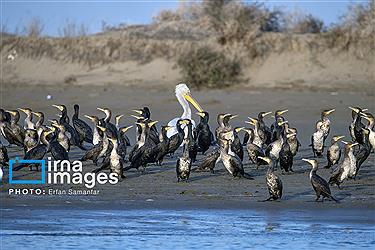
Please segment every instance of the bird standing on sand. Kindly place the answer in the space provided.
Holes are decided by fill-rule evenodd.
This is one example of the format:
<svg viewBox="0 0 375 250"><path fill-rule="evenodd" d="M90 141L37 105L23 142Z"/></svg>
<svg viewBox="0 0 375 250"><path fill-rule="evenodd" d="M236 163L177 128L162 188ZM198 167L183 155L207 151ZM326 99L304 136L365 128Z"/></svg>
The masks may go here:
<svg viewBox="0 0 375 250"><path fill-rule="evenodd" d="M244 127L237 127L233 129L233 134L234 138L232 144L231 150L243 161L244 155L243 145L242 144L240 140L239 133L243 128Z"/></svg>
<svg viewBox="0 0 375 250"><path fill-rule="evenodd" d="M247 141L246 148L250 161L254 164L256 164L257 170L261 164L262 165L269 164L262 159L261 157L265 157L265 153L264 153L263 149L253 143L254 133L253 129L249 128L244 128L243 130L248 134L249 140Z"/></svg>
<svg viewBox="0 0 375 250"><path fill-rule="evenodd" d="M80 119L79 118L79 106L80 105L76 104L74 106L74 115L72 116L72 120L73 126L77 132L80 138L80 141L84 141L90 143L94 142L93 141L93 133L91 128L87 123Z"/></svg>
<svg viewBox="0 0 375 250"><path fill-rule="evenodd" d="M369 139L370 130L366 128L363 128L362 131L363 133L362 138L362 142L363 143L359 144L359 149L354 152L354 155L356 159L356 170L354 175L354 179L355 179L358 173L361 166L366 160L369 156L371 152L372 148Z"/></svg>
<svg viewBox="0 0 375 250"><path fill-rule="evenodd" d="M169 154L173 154L180 146L183 142L185 135L185 133L182 127L186 125L187 124L187 120L179 120L176 125L177 131L178 132L170 137L169 136L170 140L168 151ZM171 129L167 130L172 130L176 127L171 127ZM167 136L168 136L168 132L167 132ZM169 125L167 126L170 127Z"/></svg>
<svg viewBox="0 0 375 250"><path fill-rule="evenodd" d="M240 158L231 150L231 145L233 140L234 139L229 137L233 137L233 132L231 131L223 134L222 135L222 140L220 150L221 150L220 155L222 161L227 171L234 177L243 177L247 179L253 179L248 173L244 172L244 170L242 162Z"/></svg>
<svg viewBox="0 0 375 250"><path fill-rule="evenodd" d="M341 139L345 137L346 136L333 136L331 140L331 144L327 151L327 162L328 162L325 168L330 168L339 162L339 160L341 156L341 151L340 147L338 143Z"/></svg>
<svg viewBox="0 0 375 250"><path fill-rule="evenodd" d="M181 157L179 157L176 163L177 182L180 182L180 180L188 181L190 174L192 164L192 160L190 157L191 152L190 154L189 144L191 144L190 140L193 138L189 136L184 140L183 147L183 153ZM191 128L191 122L190 125L188 124Z"/></svg>
<svg viewBox="0 0 375 250"><path fill-rule="evenodd" d="M196 140L198 144L199 150L203 154L208 150L214 139L213 134L210 129L210 127L208 123L209 121L209 113L204 111L205 112L197 112L196 114L200 116L200 121L195 130Z"/></svg>
<svg viewBox="0 0 375 250"><path fill-rule="evenodd" d="M369 141L373 149L375 149L375 133L374 129L375 121L374 116L370 113L365 113L363 117L365 119L368 121L368 125L366 127L369 131Z"/></svg>
<svg viewBox="0 0 375 250"><path fill-rule="evenodd" d="M274 172L275 165L273 160L271 158L267 157L259 157L259 159L265 162L269 165L266 175L266 181L270 197L263 201L277 200L282 198L283 187L282 182L279 176L277 176Z"/></svg>
<svg viewBox="0 0 375 250"><path fill-rule="evenodd" d="M168 131L168 137L170 137L177 133L178 133L177 128L177 122L182 119L188 119L192 121L192 125L195 129L195 124L194 120L192 120L192 116L191 111L189 104L190 103L196 108L198 112L203 112L203 110L196 100L192 97L190 90L185 83L181 83L177 85L176 84L175 93L177 99L183 109L183 114L179 117L175 118L168 122L168 126L173 127L175 127L174 128Z"/></svg>
<svg viewBox="0 0 375 250"><path fill-rule="evenodd" d="M367 111L367 109L362 109L359 107L350 107L348 108L352 110L352 122L349 127L349 131L353 141L360 143L362 143L362 128L365 128L365 126L362 122L363 112ZM362 112L362 116L361 114Z"/></svg>
<svg viewBox="0 0 375 250"><path fill-rule="evenodd" d="M275 132L277 129L277 133L275 133L275 135L277 138L267 147L265 152L268 157L269 157L277 163L279 159L279 155L284 143L284 138L283 134L285 133L285 124L289 122L285 120L284 121L280 121L283 120L279 118L279 121L276 123L277 127L275 125Z"/></svg>
<svg viewBox="0 0 375 250"><path fill-rule="evenodd" d="M171 138L168 138L167 134L168 130L172 129L172 127L167 126L163 126L161 127L160 138L160 143L156 146L158 147L157 151L156 162L159 166L161 166L164 158L168 153L169 148L170 144Z"/></svg>
<svg viewBox="0 0 375 250"><path fill-rule="evenodd" d="M314 201L318 202L320 198L321 195L322 197L321 201L323 202L325 197L326 198L330 198L336 202L338 202L338 200L333 197L331 193L329 185L326 180L325 180L317 174L318 166L318 162L314 159L302 159L302 160L307 162L312 165L312 169L310 172L310 180L313 188L316 194L316 200Z"/></svg>
<svg viewBox="0 0 375 250"><path fill-rule="evenodd" d="M311 144L314 156L315 157L322 157L324 150L324 143L325 139L324 131L321 127L317 127L317 129L313 134L311 137Z"/></svg>
<svg viewBox="0 0 375 250"><path fill-rule="evenodd" d="M97 127L103 134L103 136L98 144L94 145L95 146L88 150L87 150L80 160L81 161L83 161L92 160L95 165L97 165L99 159L105 157L107 152L109 148L109 142L107 137L106 128L98 125ZM96 118L89 116L88 116L86 116L94 119Z"/></svg>
<svg viewBox="0 0 375 250"><path fill-rule="evenodd" d="M330 130L330 123L331 123L328 117L328 115L329 115L335 111L335 109L332 109L328 110L324 110L321 114L321 120L317 121L316 126L317 131L319 129L321 129L323 131L324 137L324 142L327 137L328 137Z"/></svg>
<svg viewBox="0 0 375 250"><path fill-rule="evenodd" d="M129 152L129 157L130 165L124 168L124 172L133 168L138 170L142 165L144 171L145 171L148 163L152 163L156 161L157 149L156 145L149 135L150 131L150 127L151 127L159 121L153 121L151 122L141 122L136 124L142 127L141 128L142 132L140 140L134 145L130 153Z"/></svg>
<svg viewBox="0 0 375 250"><path fill-rule="evenodd" d="M356 157L354 156L353 149L354 146L358 145L358 143L350 143L342 141L345 144L344 159L336 168L333 172L329 180L329 184L333 185L334 184L338 186L341 190L340 186L343 181L349 178L353 178L355 176L356 170Z"/></svg>
<svg viewBox="0 0 375 250"><path fill-rule="evenodd" d="M1 124L4 137L9 143L9 144L13 144L18 146L23 147L23 145L25 137L25 132L23 128L19 125L18 124L19 118L20 118L18 110L8 111L9 110L5 111L10 114L10 120L9 122L5 122Z"/></svg>

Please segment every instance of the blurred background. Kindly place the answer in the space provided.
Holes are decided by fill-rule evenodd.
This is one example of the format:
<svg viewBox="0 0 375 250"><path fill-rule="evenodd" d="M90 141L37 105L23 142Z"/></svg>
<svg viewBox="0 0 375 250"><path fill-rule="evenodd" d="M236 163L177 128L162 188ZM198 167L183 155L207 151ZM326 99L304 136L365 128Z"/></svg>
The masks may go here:
<svg viewBox="0 0 375 250"><path fill-rule="evenodd" d="M374 47L374 1L274 1L254 2L226 0L189 2L179 1L126 1L122 2L72 1L1 1L2 58L5 62L2 67L3 83L89 85L104 85L113 84L145 86L169 86L185 80L194 88L218 88L238 86L253 88L314 89L339 89L364 90L373 85Z"/></svg>

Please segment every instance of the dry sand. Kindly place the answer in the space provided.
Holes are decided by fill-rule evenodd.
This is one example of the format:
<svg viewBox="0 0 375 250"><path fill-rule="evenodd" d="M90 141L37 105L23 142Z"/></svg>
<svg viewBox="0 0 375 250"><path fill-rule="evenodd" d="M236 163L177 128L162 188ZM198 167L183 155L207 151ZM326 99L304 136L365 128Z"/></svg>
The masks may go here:
<svg viewBox="0 0 375 250"><path fill-rule="evenodd" d="M284 195L281 202L261 203L257 201L268 197L265 180L266 168L261 168L257 171L245 155L245 170L255 177L255 180L233 179L219 163L216 174L206 172L193 172L188 183L176 183L175 166L176 158L167 158L162 167L150 165L144 175L134 171L125 172L128 178L116 185L108 185L97 187L99 194L95 196L20 196L8 195L8 189L16 186L10 186L6 178L1 187L1 207L6 208L26 206L30 208L49 208L53 207L64 208L188 208L300 208L307 209L330 208L350 208L373 209L375 204L375 192L373 187L375 183L374 154L364 163L356 180L345 181L342 191L332 186L332 193L342 202L338 204L332 202L314 203L315 197L308 176L309 166L301 158L310 158L313 154L308 146L315 122L320 116L321 109L336 108L336 112L332 116L332 125L330 137L336 134L344 134L349 141L348 126L351 119L349 106L367 107L373 113L375 109L373 93L347 92L326 92L298 91L237 89L193 91L193 95L210 114L211 130L216 128L216 114L220 112L232 112L240 116L232 122L233 126L243 126L247 116L254 116L260 111L273 111L280 108L290 109L286 116L292 126L297 128L302 147L294 162L295 174L283 175L278 171L284 185ZM152 87L154 88L110 85L106 86L47 86L3 84L1 93L1 107L9 109L26 106L45 112L47 117L53 117L58 111L50 105L57 103L65 103L68 107L71 116L73 103L81 104L81 119L86 114L103 115L96 111L96 107L105 106L111 108L114 114L125 114L123 125L133 124L134 120L129 115L131 109L148 105L151 109L153 119L160 121L159 126L180 115L181 111L173 92L173 87ZM45 185L43 189L84 189L84 186L58 185ZM71 159L78 159L83 153L75 147L70 154ZM10 157L22 156L21 151L14 147L9 149ZM18 173L28 178L39 174L23 170ZM330 171L323 169L318 172L326 179L330 177ZM84 172L92 171L94 166L89 163L84 163ZM327 161L323 158L318 160L321 167ZM46 100L47 94L52 95L52 100ZM134 143L134 130L130 136ZM21 187L37 187L30 185L24 185ZM270 123L272 118L268 118L265 122ZM5 168L5 178L8 172ZM181 155L179 151L175 156ZM199 155L198 161L203 156Z"/></svg>

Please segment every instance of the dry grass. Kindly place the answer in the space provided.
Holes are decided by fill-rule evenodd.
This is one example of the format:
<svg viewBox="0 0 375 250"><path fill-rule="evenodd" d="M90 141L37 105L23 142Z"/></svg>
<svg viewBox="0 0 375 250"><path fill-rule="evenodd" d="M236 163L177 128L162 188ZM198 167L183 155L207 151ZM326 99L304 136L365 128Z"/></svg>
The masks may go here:
<svg viewBox="0 0 375 250"><path fill-rule="evenodd" d="M241 71L240 64L237 60L227 58L223 53L215 51L211 48L207 46L203 46L198 48L193 47L182 54L178 59L178 65L181 69L185 81L189 82L191 86L198 88L208 87L209 88L222 88L239 82L239 76Z"/></svg>
<svg viewBox="0 0 375 250"><path fill-rule="evenodd" d="M40 19L34 19L27 25L24 37L16 36L8 36L3 38L1 50L8 52L15 48L20 55L33 58L46 57L66 62L77 62L92 67L98 65L132 60L141 63L146 63L156 58L165 58L177 62L185 76L196 86L223 86L236 82L227 79L236 79L240 73L240 68L259 60L264 60L272 53L281 53L286 51L315 53L316 51L333 50L338 52L342 51L354 53L360 58L373 58L374 44L374 15L375 11L374 0L364 5L353 5L338 24L333 27L325 28L322 22L313 16L304 14L294 15L280 11L271 11L261 4L257 3L246 3L230 0L207 1L199 3L184 3L175 11L163 11L153 18L154 22L149 25L128 26L124 24L117 26L109 26L103 22L103 33L96 35L87 36L87 27L67 22L62 28L61 34L64 38L50 38L40 37L44 27ZM216 76L211 74L216 68L225 68L226 73ZM220 64L214 67L211 62L213 57ZM206 69L211 75L207 80L203 73ZM236 62L230 67L234 55L240 63ZM196 76L190 71L197 70ZM197 66L192 65L189 60ZM194 57L189 56L190 52Z"/></svg>

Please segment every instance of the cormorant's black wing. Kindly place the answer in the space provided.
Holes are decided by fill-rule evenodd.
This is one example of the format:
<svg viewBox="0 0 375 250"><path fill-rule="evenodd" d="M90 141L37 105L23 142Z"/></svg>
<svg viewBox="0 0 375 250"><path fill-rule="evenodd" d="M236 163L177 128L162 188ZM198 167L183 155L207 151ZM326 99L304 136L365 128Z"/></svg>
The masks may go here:
<svg viewBox="0 0 375 250"><path fill-rule="evenodd" d="M214 169L216 162L220 156L220 150L218 147L211 152L206 155L203 159L201 163L199 165L199 169L204 170L210 169L211 171Z"/></svg>
<svg viewBox="0 0 375 250"><path fill-rule="evenodd" d="M68 154L64 148L58 142L54 142L50 144L50 150L52 155L55 160L69 160L69 158Z"/></svg>
<svg viewBox="0 0 375 250"><path fill-rule="evenodd" d="M78 118L74 119L73 120L73 125L76 130L78 134L82 136L86 142L92 143L93 137L93 133L91 128L87 123L82 120Z"/></svg>
<svg viewBox="0 0 375 250"><path fill-rule="evenodd" d="M322 193L326 194L327 196L331 196L331 193L330 188L328 184L323 178L316 174L312 176L311 181L314 187L320 189Z"/></svg>
<svg viewBox="0 0 375 250"><path fill-rule="evenodd" d="M47 146L43 144L39 144L39 145L33 148L26 153L24 157L24 160L42 160L47 152ZM30 165L31 164L21 164L12 168L14 169L12 170L17 171L21 169Z"/></svg>

